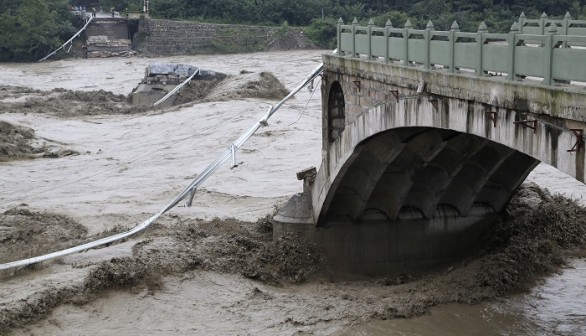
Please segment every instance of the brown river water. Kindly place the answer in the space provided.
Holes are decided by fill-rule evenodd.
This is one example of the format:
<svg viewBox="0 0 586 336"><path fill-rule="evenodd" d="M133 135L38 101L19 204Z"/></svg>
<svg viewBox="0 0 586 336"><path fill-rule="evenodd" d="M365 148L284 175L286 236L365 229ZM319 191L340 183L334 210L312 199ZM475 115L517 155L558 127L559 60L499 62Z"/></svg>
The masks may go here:
<svg viewBox="0 0 586 336"><path fill-rule="evenodd" d="M528 293L514 295L491 302L487 302L476 305L458 304L447 304L432 308L430 314L408 319L378 320L344 330L336 335L341 336L359 335L370 336L392 335L401 336L463 335L508 335L536 335L540 336L555 335L586 335L586 258L574 258L569 260L566 268L545 279ZM584 206L586 199L586 186L551 166L541 164L528 176L527 181L534 182L552 192L577 200Z"/></svg>
<svg viewBox="0 0 586 336"><path fill-rule="evenodd" d="M390 335L396 336L467 335L473 336L508 335L586 335L586 288L585 284L586 268L586 259L574 259L569 263L569 267L562 272L549 278L543 283L527 294L513 296L509 298L501 299L496 302L484 303L478 305L448 304L433 308L430 314L409 319L378 320L362 325L350 328L334 335L340 336L363 335L375 336Z"/></svg>
<svg viewBox="0 0 586 336"><path fill-rule="evenodd" d="M380 286L347 283L315 283L298 286L271 287L231 274L199 272L167 279L165 289L154 293L121 293L107 294L85 305L60 305L44 318L12 331L12 335L140 335L374 335L586 335L586 259L574 258L557 274L549 276L530 291L475 305L450 303L432 307L429 313L410 319L371 319L368 306L377 303ZM153 115L101 115L78 118L30 113L0 113L0 119L34 128L40 137L68 145L84 154L70 159L20 161L2 166L0 202L2 212L24 201L32 208L53 211L73 217L93 233L111 229L116 225L132 226L154 213L188 182L189 174L200 171L229 143L226 134L234 138L266 112L267 102L256 99L240 99L236 101L210 102ZM210 219L217 216L253 221L270 213L291 195L302 190L294 173L310 166L319 166L321 159L321 105L319 91L313 95L303 90L270 123L271 129L251 139L238 156L239 168L232 170L226 168L210 179L192 208L173 208L173 217ZM104 90L126 95L140 82L149 59L136 57L127 59L66 60L41 64L0 64L0 85L14 85L48 91L57 88L85 91ZM189 64L234 75L243 70L272 72L290 90L320 62L321 51L289 52L218 56L182 56L157 60ZM85 270L68 265L91 265L90 258L103 259L130 252L132 242L71 257L38 271L0 284L0 307L21 303L28 291L37 292L67 282L82 282ZM549 166L539 165L527 180L586 204L586 186ZM82 189L68 182L88 174L88 166L92 172L110 172L83 181ZM197 132L203 135L195 142L180 142ZM25 97L7 96L4 102L21 101ZM30 96L50 96L31 91ZM360 298L372 296L372 302Z"/></svg>

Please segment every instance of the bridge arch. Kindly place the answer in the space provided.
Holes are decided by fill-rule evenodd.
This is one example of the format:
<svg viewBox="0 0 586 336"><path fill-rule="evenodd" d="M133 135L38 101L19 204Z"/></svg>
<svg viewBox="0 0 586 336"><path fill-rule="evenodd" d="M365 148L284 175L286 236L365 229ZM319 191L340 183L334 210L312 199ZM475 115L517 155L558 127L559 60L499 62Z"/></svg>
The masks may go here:
<svg viewBox="0 0 586 336"><path fill-rule="evenodd" d="M547 124L541 124L537 131L518 122L528 118L527 112L445 97L441 105L424 98L401 101L391 100L370 108L346 123L344 130L334 141L325 144L321 167L310 190L311 218L316 227L326 222L335 223L347 222L357 224L363 219L376 218L392 221L406 217L420 217L428 219L447 215L462 218L480 212L500 213L504 210L513 192L540 161L550 164L573 176L580 177L582 156L566 151L577 142L571 133L558 131ZM486 111L497 112L500 116L495 122Z"/></svg>
<svg viewBox="0 0 586 336"><path fill-rule="evenodd" d="M348 223L358 224L363 221L381 220L390 221L419 218L428 219L435 217L465 217L472 213L476 215L502 212L513 192L522 182L539 161L525 154L498 143L474 135L453 130L429 127L400 127L383 131L370 136L357 144L354 151L343 164L326 197L316 224L320 226L325 224Z"/></svg>

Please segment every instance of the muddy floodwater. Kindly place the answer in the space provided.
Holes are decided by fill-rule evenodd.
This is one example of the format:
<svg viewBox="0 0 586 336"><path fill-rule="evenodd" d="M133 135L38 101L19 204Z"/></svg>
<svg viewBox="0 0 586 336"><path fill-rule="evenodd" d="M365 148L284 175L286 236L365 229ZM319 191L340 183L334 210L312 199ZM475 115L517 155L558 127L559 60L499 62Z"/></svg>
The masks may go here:
<svg viewBox="0 0 586 336"><path fill-rule="evenodd" d="M475 305L447 304L432 309L430 314L410 319L398 319L373 321L363 325L352 327L335 335L341 336L360 335L380 336L385 335L405 336L426 335L469 335L474 336L507 335L586 335L586 289L584 277L586 273L586 261L582 259L574 259L569 262L568 268L559 274L547 278L544 283L538 286L528 294L517 295L492 302Z"/></svg>
<svg viewBox="0 0 586 336"><path fill-rule="evenodd" d="M0 335L422 335L586 335L586 261L583 257L586 211L575 204L586 204L586 186L551 167L540 164L526 180L540 187L527 187L527 197L538 202L523 213L526 231L512 234L517 246L496 235L483 253L428 275L405 275L395 278L341 278L329 272L317 246L291 236L273 242L267 217L303 187L294 174L321 162L321 86L317 78L314 92L302 90L238 151L233 170L226 164L197 191L192 207L177 206L144 233L120 243L76 254L19 271L0 273ZM290 91L321 62L322 50L155 58L74 59L31 64L0 64L0 262L7 262L80 243L131 228L160 210L243 132L253 125L276 100L270 89L282 85ZM190 102L189 95L199 96L196 85L185 91L181 105L160 110L132 107L125 98L143 78L146 66L152 61L182 63L226 74L235 81L218 86L208 98ZM271 73L272 83L248 81L250 73ZM515 225L502 223L504 231L515 231ZM577 202L551 196L559 193Z"/></svg>

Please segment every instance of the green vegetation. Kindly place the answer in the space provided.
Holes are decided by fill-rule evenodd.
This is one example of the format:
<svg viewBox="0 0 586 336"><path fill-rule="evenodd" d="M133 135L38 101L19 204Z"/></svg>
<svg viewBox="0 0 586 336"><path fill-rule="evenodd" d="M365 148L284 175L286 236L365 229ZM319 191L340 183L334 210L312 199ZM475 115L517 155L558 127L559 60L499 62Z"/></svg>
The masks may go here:
<svg viewBox="0 0 586 336"><path fill-rule="evenodd" d="M409 17L416 27L420 26L424 27L426 22L431 19L438 29L448 29L453 21L457 20L461 28L477 29L479 23L484 20L492 31L507 30L522 11L529 17L537 18L544 12L551 16L561 17L569 10L574 18L584 17L586 4L586 0L410 0L229 0L150 0L150 12L154 17L176 19L184 19L219 22L265 24L280 24L285 21L294 26L308 26L315 20L328 19L341 17L347 22L356 17L361 20L384 16L401 20L393 23L398 26L404 24L403 19ZM120 11L129 6L139 7L143 0L101 0L107 7L111 5Z"/></svg>
<svg viewBox="0 0 586 336"><path fill-rule="evenodd" d="M0 61L30 61L37 60L45 55L71 37L76 31L73 26L73 18L70 12L70 2L66 0L23 0L19 1L7 0L0 0Z"/></svg>
<svg viewBox="0 0 586 336"><path fill-rule="evenodd" d="M462 31L476 31L480 22L485 20L490 32L506 32L522 11L529 18L538 18L543 11L550 16L559 18L569 11L573 18L586 19L586 0L379 0L174 0L150 0L150 13L152 17L181 20L193 20L209 22L288 26L302 26L309 37L319 45L329 48L334 45L337 20L341 18L348 23L356 17L363 25L371 18L381 27L389 18L395 27L402 27L408 18L416 28L424 29L427 20L432 20L437 30L448 30L453 21L457 21ZM24 61L38 59L67 39L74 33L74 19L68 12L71 5L101 8L106 11L113 7L118 11L142 11L144 0L0 0L0 61L13 60Z"/></svg>
<svg viewBox="0 0 586 336"><path fill-rule="evenodd" d="M484 21L491 32L508 32L509 28L523 11L528 18L539 18L543 11L550 16L561 18L568 10L574 18L586 19L586 0L397 0L214 0L150 0L150 13L152 17L161 18L224 23L238 23L264 25L281 25L285 22L292 26L304 26L305 34L321 47L330 48L335 45L336 25L340 17L348 24L356 17L364 26L370 18L374 19L376 25L383 26L389 18L395 27L402 27L409 18L415 28L423 29L428 20L432 20L437 30L449 30L453 21L457 21L462 31L476 31L480 22ZM113 6L120 11L126 8L142 8L142 0L101 0L102 8Z"/></svg>
<svg viewBox="0 0 586 336"><path fill-rule="evenodd" d="M151 0L150 12L153 17L196 20L210 22L243 23L269 25L281 25L284 21L293 26L303 26L307 35L316 43L323 47L330 48L335 45L336 25L339 17L348 23L356 17L363 25L372 17L377 25L383 26L389 18L396 27L402 27L408 18L416 28L423 29L428 20L432 20L437 30L449 30L453 21L457 21L462 31L476 31L480 22L485 21L490 32L508 32L512 22L516 21L521 12L525 12L528 18L537 18L544 12L553 17L563 17L567 10L576 18L586 18L586 0L398 0L213 0ZM119 0L102 0L102 2L115 4ZM142 3L142 0L125 0L127 2Z"/></svg>

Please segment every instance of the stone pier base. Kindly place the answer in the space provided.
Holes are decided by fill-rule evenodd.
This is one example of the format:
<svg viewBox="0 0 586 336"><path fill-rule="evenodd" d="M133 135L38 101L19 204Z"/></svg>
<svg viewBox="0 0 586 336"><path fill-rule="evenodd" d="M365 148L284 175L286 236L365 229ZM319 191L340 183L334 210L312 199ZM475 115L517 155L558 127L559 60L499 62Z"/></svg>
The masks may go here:
<svg viewBox="0 0 586 336"><path fill-rule="evenodd" d="M358 224L343 220L326 222L324 226L316 227L311 216L310 203L307 195L299 194L292 197L274 218L273 234L275 238L287 233L296 233L316 243L323 251L327 259L328 265L335 272L349 274L380 275L419 274L436 269L468 255L481 247L483 234L496 221L500 220L500 215L492 213L483 207L474 208L466 218L447 212L430 219L404 214L397 221L390 221L384 218L375 218L363 219Z"/></svg>

